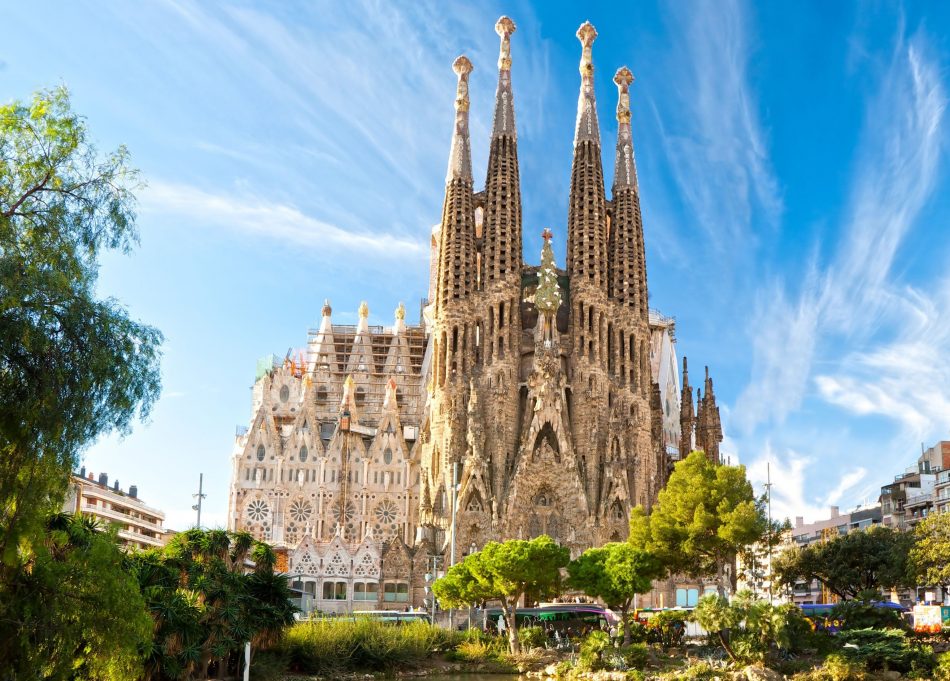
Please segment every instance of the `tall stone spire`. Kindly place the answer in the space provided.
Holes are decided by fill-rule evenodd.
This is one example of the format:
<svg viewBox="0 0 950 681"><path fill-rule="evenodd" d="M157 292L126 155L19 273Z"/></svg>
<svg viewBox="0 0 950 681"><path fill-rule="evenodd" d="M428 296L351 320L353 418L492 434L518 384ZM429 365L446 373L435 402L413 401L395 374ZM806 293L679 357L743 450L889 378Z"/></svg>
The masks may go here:
<svg viewBox="0 0 950 681"><path fill-rule="evenodd" d="M599 129L597 118L593 76L592 45L598 33L588 21L577 30L577 36L583 46L580 64L581 81L575 134L568 218L568 271L574 282L588 281L597 289L607 291L607 252L606 211Z"/></svg>
<svg viewBox="0 0 950 681"><path fill-rule="evenodd" d="M687 359L684 355L683 362L683 369L681 395L680 434L679 453L680 459L685 459L693 449L693 435L695 419L695 414L693 404L693 390L689 382Z"/></svg>
<svg viewBox="0 0 950 681"><path fill-rule="evenodd" d="M641 211L630 121L631 117L629 87L635 78L627 67L622 67L615 74L614 81L618 88L618 100L617 109L618 131L613 189L613 216L609 241L610 265L610 295L623 305L634 310L644 320L648 320L648 300L646 282L645 254Z"/></svg>
<svg viewBox="0 0 950 681"><path fill-rule="evenodd" d="M723 434L719 410L713 389L713 384L707 365L706 370L704 387L705 393L702 397L697 423L696 432L697 446L703 450L710 461L716 464L721 463L720 450L720 444L723 439Z"/></svg>
<svg viewBox="0 0 950 681"><path fill-rule="evenodd" d="M521 196L511 74L510 39L515 30L515 23L504 15L497 22L495 28L501 40L498 65L499 73L486 184L486 198L484 228L483 286L489 286L494 280L517 277L521 266L522 252Z"/></svg>
<svg viewBox="0 0 950 681"><path fill-rule="evenodd" d="M474 237L475 229L470 137L469 132L469 98L468 79L473 67L467 57L459 56L452 65L458 78L455 105L456 115L449 160L440 232L439 267L436 296L436 311L442 311L453 300L464 300L474 288L475 274L475 258Z"/></svg>

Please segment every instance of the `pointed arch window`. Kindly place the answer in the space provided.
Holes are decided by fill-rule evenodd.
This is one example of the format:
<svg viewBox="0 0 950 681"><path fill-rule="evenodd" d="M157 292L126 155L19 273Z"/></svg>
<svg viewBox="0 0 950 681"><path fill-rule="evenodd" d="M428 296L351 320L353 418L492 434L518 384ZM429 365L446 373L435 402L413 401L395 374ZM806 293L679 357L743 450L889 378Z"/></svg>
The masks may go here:
<svg viewBox="0 0 950 681"><path fill-rule="evenodd" d="M307 446L303 445L300 449L299 454L299 462L306 462L308 458L309 454Z"/></svg>
<svg viewBox="0 0 950 681"><path fill-rule="evenodd" d="M258 461L264 461L266 453L264 445L259 445L256 452L256 456Z"/></svg>

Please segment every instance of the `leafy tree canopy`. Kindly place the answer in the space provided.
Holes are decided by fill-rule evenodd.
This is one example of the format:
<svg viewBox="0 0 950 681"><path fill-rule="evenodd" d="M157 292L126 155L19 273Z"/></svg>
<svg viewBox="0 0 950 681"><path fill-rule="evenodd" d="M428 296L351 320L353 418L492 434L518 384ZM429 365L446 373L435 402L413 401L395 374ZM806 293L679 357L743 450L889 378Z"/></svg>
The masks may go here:
<svg viewBox="0 0 950 681"><path fill-rule="evenodd" d="M702 452L694 452L678 463L649 515L639 506L631 514L629 541L636 547L648 550L658 558L669 573L680 573L698 577L717 575L721 593L725 590L724 568L745 547L762 540L767 533L768 525L763 500L756 498L743 466L714 465Z"/></svg>
<svg viewBox="0 0 950 681"><path fill-rule="evenodd" d="M76 515L56 514L47 519L44 541L35 545L26 568L15 573L4 596L3 619L0 623L0 655L4 678L40 678L53 680L84 679L137 679L142 672L141 651L151 645L152 626L136 580L124 569L125 558L117 544L114 530L105 531L93 520Z"/></svg>
<svg viewBox="0 0 950 681"><path fill-rule="evenodd" d="M862 598L868 593L880 593L881 588L891 588L909 584L907 558L913 542L913 535L880 526L870 528L866 531L855 531L824 542L817 542L806 546L789 549L775 560L775 573L778 581L789 586L800 580L817 580L839 597L846 600Z"/></svg>
<svg viewBox="0 0 950 681"><path fill-rule="evenodd" d="M624 644L631 643L630 629L627 625L627 614L635 596L651 589L653 580L662 576L662 567L653 555L626 542L609 543L602 547L589 549L568 565L569 581L571 586L578 588L594 598L601 598L609 607L621 610L624 626Z"/></svg>
<svg viewBox="0 0 950 681"><path fill-rule="evenodd" d="M117 301L94 296L99 254L106 249L128 250L136 240L133 190L139 186L137 173L128 166L128 154L124 147L104 156L89 142L85 121L71 110L68 92L61 88L37 93L30 103L14 102L0 107L0 405L0 580L0 589L7 588L43 534L45 518L58 507L80 449L108 430L126 431L135 415L146 416L160 391L159 331L131 319Z"/></svg>
<svg viewBox="0 0 950 681"><path fill-rule="evenodd" d="M136 553L130 559L132 571L138 580L154 623L155 638L144 664L148 679L168 679L207 678L213 667L220 676L236 665L245 641L251 641L254 648L274 644L293 620L294 608L289 601L291 594L285 576L274 573L275 556L272 549L245 533L193 529L176 535L164 549ZM253 571L247 572L248 559L255 561Z"/></svg>
<svg viewBox="0 0 950 681"><path fill-rule="evenodd" d="M912 570L921 584L946 586L950 584L950 514L945 513L939 514L934 513L919 522L913 531L914 543L909 556Z"/></svg>
<svg viewBox="0 0 950 681"><path fill-rule="evenodd" d="M433 583L433 592L446 607L457 607L488 600L499 600L503 604L512 653L519 648L515 618L515 610L520 599L527 594L540 598L555 594L560 584L560 569L566 566L569 560L569 551L547 536L543 535L530 541L512 540L501 543L489 542L483 550L469 555L465 560L449 569L446 575Z"/></svg>

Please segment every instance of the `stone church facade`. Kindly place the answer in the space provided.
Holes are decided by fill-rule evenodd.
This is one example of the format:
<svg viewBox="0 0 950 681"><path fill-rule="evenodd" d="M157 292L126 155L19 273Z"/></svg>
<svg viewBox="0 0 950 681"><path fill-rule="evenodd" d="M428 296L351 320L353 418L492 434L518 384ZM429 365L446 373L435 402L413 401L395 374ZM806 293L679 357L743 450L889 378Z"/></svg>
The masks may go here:
<svg viewBox="0 0 950 681"><path fill-rule="evenodd" d="M695 413L686 372L680 387L673 320L649 309L643 227L630 121L630 70L616 71L618 133L611 198L605 192L592 56L596 31L588 22L581 26L580 84L567 221L567 264L562 270L554 261L551 231L545 230L540 266L525 265L522 256L522 212L510 51L514 24L505 16L495 25L502 42L485 188L477 191L472 177L468 82L472 64L463 56L452 64L457 77L455 116L441 222L433 232L429 296L418 325L407 325L401 303L392 327L371 327L365 302L356 326L333 325L331 305L325 303L319 330L311 331L306 349L259 365L249 427L235 438L228 524L276 545L286 568L322 611L417 606L424 602L424 574L494 540L549 535L577 554L589 547L626 538L630 508L652 505L680 451L700 446L717 462L722 430L709 375Z"/></svg>

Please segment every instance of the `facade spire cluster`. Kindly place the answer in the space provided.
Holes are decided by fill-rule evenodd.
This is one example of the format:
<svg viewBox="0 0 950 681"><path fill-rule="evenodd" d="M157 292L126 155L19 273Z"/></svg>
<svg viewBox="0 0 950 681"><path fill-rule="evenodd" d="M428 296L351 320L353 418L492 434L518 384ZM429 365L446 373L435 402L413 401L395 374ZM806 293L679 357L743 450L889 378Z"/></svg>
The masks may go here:
<svg viewBox="0 0 950 681"><path fill-rule="evenodd" d="M627 536L629 512L637 505L649 509L665 481L672 460L698 446L718 462L722 430L709 375L695 409L684 358L682 392L678 376L673 319L649 311L643 227L631 126L630 69L616 71L618 132L611 199L607 199L594 82L593 46L598 31L587 21L578 29L580 82L568 202L566 266L558 268L549 229L545 229L538 267L523 262L523 216L512 74L514 21L502 16L494 26L499 38L498 73L484 190L474 187L469 119L471 61L462 55L455 60L454 116L440 224L432 232L429 293L418 325L407 324L405 306L395 308L393 327L372 326L365 302L354 325L333 324L327 300L318 330L311 331L306 360L287 368L266 360L258 369L250 428L236 438L230 524L283 547L289 563L285 571L314 578L316 591L334 602L340 587L352 588L353 600L366 600L366 588L378 589L381 607L423 599L421 578L430 555L461 555L490 541L547 535L576 552Z"/></svg>

